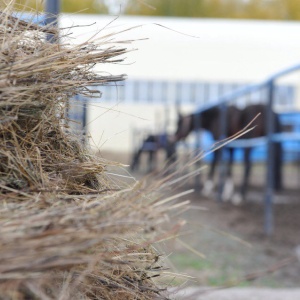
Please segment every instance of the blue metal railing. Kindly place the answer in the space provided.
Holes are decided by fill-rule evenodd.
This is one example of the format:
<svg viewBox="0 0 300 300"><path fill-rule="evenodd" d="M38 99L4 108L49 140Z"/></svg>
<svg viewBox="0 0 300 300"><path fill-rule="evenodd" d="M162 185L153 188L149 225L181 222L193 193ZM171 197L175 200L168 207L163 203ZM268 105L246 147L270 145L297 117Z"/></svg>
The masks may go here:
<svg viewBox="0 0 300 300"><path fill-rule="evenodd" d="M300 63L285 69L274 74L270 76L266 79L261 82L254 84L250 84L244 87L239 88L233 92L226 93L226 94L210 101L209 100L209 104L204 105L200 107L196 110L196 114L201 112L220 105L222 104L226 104L232 101L232 100L249 93L257 91L263 88L268 86L279 78L289 74L296 71L300 70Z"/></svg>
<svg viewBox="0 0 300 300"><path fill-rule="evenodd" d="M252 147L263 141L267 144L267 163L266 182L264 202L265 206L265 222L264 227L266 234L271 235L274 229L274 225L272 205L273 201L273 178L274 160L273 145L274 141L281 142L288 138L295 139L300 137L298 136L278 133L274 134L274 126L272 110L274 97L274 89L275 81L280 78L293 72L300 70L300 64L297 64L280 71L270 76L266 79L256 84L253 84L240 88L233 92L228 93L209 102L209 104L202 106L196 110L196 113L200 113L211 108L218 106L222 108L221 119L221 124L226 124L226 105L233 100L250 93L254 92L263 88L267 88L268 93L267 96L267 120L266 124L267 133L266 137L258 140L250 139L246 141L240 140L236 142L241 147L243 142L243 147ZM222 127L222 131L220 137L221 139L225 137L226 130L226 126ZM225 171L224 169L221 173L221 181Z"/></svg>

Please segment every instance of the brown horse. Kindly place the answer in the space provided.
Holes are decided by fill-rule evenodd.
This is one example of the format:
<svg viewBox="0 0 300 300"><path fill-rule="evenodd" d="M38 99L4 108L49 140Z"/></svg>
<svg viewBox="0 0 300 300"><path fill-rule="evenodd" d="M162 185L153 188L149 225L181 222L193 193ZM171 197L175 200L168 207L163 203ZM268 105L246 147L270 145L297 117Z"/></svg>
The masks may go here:
<svg viewBox="0 0 300 300"><path fill-rule="evenodd" d="M243 139L247 139L266 136L266 112L267 106L260 104L254 104L248 106L241 110L234 106L227 106L225 124L226 130L223 130L223 127L221 115L222 111L220 107L214 107L198 113L185 116L179 116L177 127L175 134L175 141L183 140L193 131L199 129L204 129L210 131L216 141L232 136L244 128L254 119L254 122L255 128L242 136ZM247 191L249 178L251 167L251 162L250 155L253 147L246 147L244 150L244 175L240 190L240 198L236 198L236 202L240 202L240 199L244 199ZM282 149L280 143L274 143L274 150L275 167L274 172L274 188L278 190L281 189L281 181ZM209 184L207 185L212 187L212 183L216 165L220 159L221 151L216 149L208 176ZM227 148L229 152L229 160L226 174L227 178L231 178L233 158L235 148L230 148L230 143ZM273 113L274 126L275 132L280 132L280 125L278 115ZM223 199L230 198L233 192L233 186L228 188L225 185ZM204 187L204 191L206 194L208 189ZM258 118L254 118L259 114L261 115ZM226 190L230 189L227 193Z"/></svg>

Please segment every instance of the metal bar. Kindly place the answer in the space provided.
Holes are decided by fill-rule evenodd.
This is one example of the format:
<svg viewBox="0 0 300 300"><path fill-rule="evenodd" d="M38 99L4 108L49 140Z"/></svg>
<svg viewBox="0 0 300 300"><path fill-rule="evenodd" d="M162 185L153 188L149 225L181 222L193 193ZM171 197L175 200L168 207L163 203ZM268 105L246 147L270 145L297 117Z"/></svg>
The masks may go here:
<svg viewBox="0 0 300 300"><path fill-rule="evenodd" d="M222 195L225 181L226 173L226 164L225 151L225 147L221 147L221 149L219 149L220 153L219 157L220 161L220 172L218 190L218 201L221 202L222 200ZM219 138L219 140L223 140L226 138L227 126L227 104L223 103L220 108L220 117L221 115L220 122L220 126L221 130Z"/></svg>
<svg viewBox="0 0 300 300"><path fill-rule="evenodd" d="M45 3L45 13L47 14L46 23L47 24L53 24L55 27L57 24L57 17L60 11L60 0L47 0Z"/></svg>
<svg viewBox="0 0 300 300"><path fill-rule="evenodd" d="M44 7L45 13L45 25L47 26L51 26L56 27L58 24L58 15L60 11L60 0L46 0L45 5L45 9ZM51 34L47 34L47 40L53 42L57 42L57 37L55 37Z"/></svg>
<svg viewBox="0 0 300 300"><path fill-rule="evenodd" d="M230 142L230 148L248 148L260 146L263 146L267 144L267 137L263 136L264 137L260 137L248 139L237 139L233 141ZM295 141L300 141L300 133L292 132L283 132L281 133L273 133L272 137L272 141L275 142L283 142L292 140Z"/></svg>
<svg viewBox="0 0 300 300"><path fill-rule="evenodd" d="M210 104L199 107L199 108L200 109L196 110L196 113L207 110L221 104L226 103L245 94L261 89L263 87L267 86L272 82L281 77L290 73L300 70L300 63L293 66L287 68L279 72L278 72L259 83L255 84L251 84L241 88L239 88L233 92L228 93L222 96L210 101L207 101L212 104Z"/></svg>
<svg viewBox="0 0 300 300"><path fill-rule="evenodd" d="M267 118L266 120L267 138L267 167L266 178L265 197L264 201L265 209L265 214L264 227L266 235L270 235L274 232L273 204L273 198L274 176L273 174L274 170L274 143L272 139L272 136L274 132L274 116L272 107L274 94L274 80L270 81L268 86L269 90L267 108L266 114Z"/></svg>
<svg viewBox="0 0 300 300"><path fill-rule="evenodd" d="M196 139L195 146L196 150L198 150L196 154L197 156L197 158L202 145L201 136L201 134L200 129L201 131L202 118L201 114L194 114L193 116L195 124L195 129ZM195 177L195 188L196 190L200 190L201 184L201 180L200 173L198 173ZM195 163L195 165L197 169L200 169L201 163L200 159L198 157Z"/></svg>
<svg viewBox="0 0 300 300"><path fill-rule="evenodd" d="M85 98L83 102L83 114L82 123L83 133L83 137L84 143L87 143L87 128L88 112L88 99Z"/></svg>

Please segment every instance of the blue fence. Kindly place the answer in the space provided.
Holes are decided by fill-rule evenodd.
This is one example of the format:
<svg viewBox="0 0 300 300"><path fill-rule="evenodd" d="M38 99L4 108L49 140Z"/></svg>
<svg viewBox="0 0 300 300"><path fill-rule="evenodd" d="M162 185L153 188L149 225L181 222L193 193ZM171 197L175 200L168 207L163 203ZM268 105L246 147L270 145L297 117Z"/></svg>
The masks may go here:
<svg viewBox="0 0 300 300"><path fill-rule="evenodd" d="M16 11L11 15L17 18L25 21L28 22L40 25L46 25L46 18L44 13L34 14L33 14L29 12L20 11Z"/></svg>
<svg viewBox="0 0 300 300"><path fill-rule="evenodd" d="M279 116L280 122L283 128L283 131L300 135L300 111L296 112L290 112L280 113ZM291 162L300 161L300 142L298 139L296 140L287 139L282 141L283 153L284 154L283 159L284 163ZM251 154L251 160L254 162L265 162L267 155L267 151L265 143L264 144L256 146L253 150ZM201 144L203 149L208 150L215 142L210 132L205 131L201 133ZM238 147L234 153L234 162L243 162L243 150ZM204 159L205 162L211 162L213 155L209 153Z"/></svg>
<svg viewBox="0 0 300 300"><path fill-rule="evenodd" d="M273 142L277 142L281 143L285 146L291 147L292 143L300 143L300 134L292 128L298 128L298 124L292 124L288 124L292 119L297 123L297 116L293 117L293 118L287 114L280 117L290 128L290 132L274 133L274 123L272 120L272 111L274 110L276 95L276 84L278 79L293 72L300 70L300 63L291 67L285 69L272 75L265 80L257 84L248 85L233 92L217 98L212 101L208 104L199 107L195 112L198 113L217 106L221 107L221 124L225 125L221 127L222 131L221 137L225 137L226 129L226 110L228 105L231 104L236 103L237 99L258 91L264 90L266 94L265 103L267 107L266 116L266 137L259 137L259 138L243 140L241 139L233 141L231 146L239 148L256 147L265 144L267 149L266 162L266 177L264 203L265 207L264 211L265 215L265 223L264 227L267 234L273 233L274 221L272 206L273 202L274 170L274 155ZM220 186L223 186L225 175L225 169L223 166L220 178L221 178ZM300 150L297 146L295 150L299 151Z"/></svg>

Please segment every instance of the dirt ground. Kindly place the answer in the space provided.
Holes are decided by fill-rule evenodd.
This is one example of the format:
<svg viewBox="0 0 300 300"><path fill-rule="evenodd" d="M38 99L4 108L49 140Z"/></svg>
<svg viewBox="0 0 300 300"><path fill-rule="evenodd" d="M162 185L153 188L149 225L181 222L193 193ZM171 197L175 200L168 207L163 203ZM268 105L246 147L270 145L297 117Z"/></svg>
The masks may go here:
<svg viewBox="0 0 300 300"><path fill-rule="evenodd" d="M266 236L264 232L264 217L263 194L264 172L262 166L256 166L251 178L251 187L248 197L248 201L239 206L235 206L230 203L221 203L212 198L204 198L199 190L184 198L191 200L191 209L183 213L182 218L188 221L181 237L172 244L173 249L167 247L172 253L170 257L170 263L175 271L187 274L190 278L184 278L175 283L190 286L218 287L223 286L276 288L300 288L300 260L296 260L296 247L300 245L300 197L299 170L291 166L286 166L284 172L284 179L285 191L274 196L274 232L272 236ZM104 155L104 157L125 163L129 163L129 155ZM194 180L189 180L181 190L186 190L195 187ZM145 169L142 165L140 172L133 174L138 178L145 174ZM240 177L241 171L238 166L235 171L237 182Z"/></svg>
<svg viewBox="0 0 300 300"><path fill-rule="evenodd" d="M195 255L191 254L181 245L177 245L177 251L172 259L179 269L195 277L195 284L213 286L226 286L230 285L286 288L291 287L300 287L300 263L296 259L296 248L300 243L299 229L300 225L300 203L290 204L274 204L275 227L273 235L268 237L264 234L263 225L263 207L261 203L255 202L248 202L238 207L229 203L221 204L212 199L208 199L195 195L191 199L192 209L186 212L183 217L188 221L188 229L191 234L181 238L185 243L205 255L206 259L201 262ZM197 207L202 207L208 210L200 211ZM180 254L190 258L184 260ZM253 280L247 282L246 278Z"/></svg>

